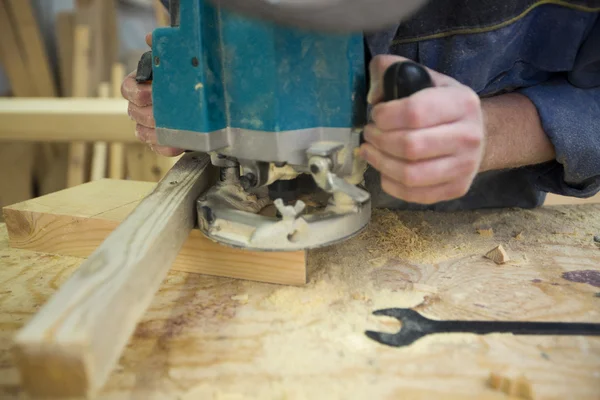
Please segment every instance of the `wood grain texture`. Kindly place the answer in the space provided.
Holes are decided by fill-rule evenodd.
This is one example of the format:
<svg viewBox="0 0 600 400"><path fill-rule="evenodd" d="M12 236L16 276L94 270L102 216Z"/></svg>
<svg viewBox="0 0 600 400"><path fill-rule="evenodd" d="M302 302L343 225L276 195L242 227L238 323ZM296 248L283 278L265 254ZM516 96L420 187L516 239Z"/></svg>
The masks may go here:
<svg viewBox="0 0 600 400"><path fill-rule="evenodd" d="M75 17L74 12L65 12L57 13L56 22L56 30L58 57L60 77L60 81L61 93L63 97L68 97L72 95L73 73L73 57Z"/></svg>
<svg viewBox="0 0 600 400"><path fill-rule="evenodd" d="M0 26L2 29L0 36L0 59L10 82L13 95L18 96L36 96L37 94L33 81L29 79L26 60L25 56L21 50L19 43L18 33L11 20L9 4L6 0L0 0Z"/></svg>
<svg viewBox="0 0 600 400"><path fill-rule="evenodd" d="M10 9L13 21L13 25L19 36L22 50L26 60L26 67L27 75L35 87L36 95L42 97L53 97L57 96L56 84L50 66L48 55L42 39L40 30L31 5L31 0L4 0Z"/></svg>
<svg viewBox="0 0 600 400"><path fill-rule="evenodd" d="M127 101L123 99L71 98L0 98L0 140L7 140L60 142L73 141L117 141L135 143L139 143L134 134L136 124L127 116Z"/></svg>
<svg viewBox="0 0 600 400"><path fill-rule="evenodd" d="M89 97L90 91L90 71L89 73L90 63L91 31L89 26L77 20L83 17L79 10L76 16L76 25L74 29L73 71L73 80L72 93L73 97L82 98ZM70 143L69 152L69 157L67 181L67 187L73 187L87 181L88 147L87 143L83 141L79 141ZM79 126L80 131L87 130L88 126L92 124L92 121L87 121Z"/></svg>
<svg viewBox="0 0 600 400"><path fill-rule="evenodd" d="M91 168L91 174L90 179L91 181L103 179L107 177L108 146L108 143L104 141L99 141L95 142L94 141ZM107 99L111 97L111 85L107 82L102 82L98 88L98 97L101 98Z"/></svg>
<svg viewBox="0 0 600 400"><path fill-rule="evenodd" d="M11 143L0 142L0 166L1 170L0 185L0 207L1 207L28 200L34 196L33 189L32 178L35 165L34 164L35 145L31 143L21 143L17 142Z"/></svg>
<svg viewBox="0 0 600 400"><path fill-rule="evenodd" d="M343 244L310 253L310 283L302 288L286 287L171 271L139 325L98 399L105 400L292 399L360 400L365 399L507 400L507 396L487 384L491 373L515 380L523 376L530 384L534 400L597 400L600 392L600 339L591 337L550 337L501 335L439 334L399 349L382 346L366 338L365 329L395 331L397 322L373 318L372 311L389 307L413 307L431 319L467 319L600 322L600 289L590 284L569 282L561 277L566 271L589 270L600 272L600 254L590 235L600 231L600 206L582 206L520 211L445 214L412 212L400 213L391 228L417 230L421 238L435 237L424 249L431 261L422 261L418 256L396 257L385 253L375 232L383 221L377 213L366 234ZM13 335L77 268L78 259L9 249L0 226L0 380L0 399L19 400L23 390L7 348ZM485 250L504 242L514 261L499 266L483 257ZM495 238L479 237L474 228L485 223L494 227ZM553 234L554 225L572 228L572 234ZM526 230L522 241L511 240L515 230Z"/></svg>
<svg viewBox="0 0 600 400"><path fill-rule="evenodd" d="M101 387L114 366L140 318L146 310L195 223L195 200L208 186L209 180L205 172L210 163L210 157L188 153L158 185L82 265L16 336L15 353L23 384L28 394L37 397L91 396Z"/></svg>
<svg viewBox="0 0 600 400"><path fill-rule="evenodd" d="M82 257L88 257L102 242L134 209L145 196L155 187L154 183L111 180L101 180L4 208L4 214L11 236L11 247L38 251L48 253ZM173 265L174 270L282 284L301 285L306 283L306 261L304 252L272 253L249 252L222 246L207 239L198 231L194 229L185 243Z"/></svg>
<svg viewBox="0 0 600 400"><path fill-rule="evenodd" d="M126 148L126 162L127 178L133 180L152 182L157 182L161 179L180 157L166 157L158 154L151 150L148 146L137 141L137 143L128 144Z"/></svg>
<svg viewBox="0 0 600 400"><path fill-rule="evenodd" d="M109 161L109 168L108 177L112 179L125 179L125 145L121 142L110 142ZM112 90L111 97L118 99L122 99L121 90L121 84L125 76L125 69L123 64L119 63L115 63L112 68L111 75ZM134 137L133 131L130 132L130 137Z"/></svg>

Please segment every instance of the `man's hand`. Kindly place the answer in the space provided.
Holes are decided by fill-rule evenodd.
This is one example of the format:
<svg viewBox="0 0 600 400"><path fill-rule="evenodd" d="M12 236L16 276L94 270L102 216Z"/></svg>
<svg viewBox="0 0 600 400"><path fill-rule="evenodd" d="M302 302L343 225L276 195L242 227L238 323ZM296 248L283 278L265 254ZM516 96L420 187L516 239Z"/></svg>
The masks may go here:
<svg viewBox="0 0 600 400"><path fill-rule="evenodd" d="M368 125L364 132L366 143L361 148L361 156L381 174L382 189L391 196L413 203L429 204L456 199L466 195L480 167L484 154L485 127L480 99L472 89L445 75L429 70L435 86L416 93L410 97L386 103L380 103L384 97L381 85L385 71L394 63L408 60L395 56L378 56L373 59L370 66L371 80L371 89L368 102L375 105L372 115L373 123Z"/></svg>
<svg viewBox="0 0 600 400"><path fill-rule="evenodd" d="M183 150L158 145L153 113L152 98L152 86L148 83L138 84L135 78L136 72L134 71L127 76L123 82L121 88L121 92L124 98L129 101L128 114L136 123L136 137L142 142L148 145L155 152L166 157L176 156L182 154ZM146 43L151 47L152 43L152 34L146 36Z"/></svg>

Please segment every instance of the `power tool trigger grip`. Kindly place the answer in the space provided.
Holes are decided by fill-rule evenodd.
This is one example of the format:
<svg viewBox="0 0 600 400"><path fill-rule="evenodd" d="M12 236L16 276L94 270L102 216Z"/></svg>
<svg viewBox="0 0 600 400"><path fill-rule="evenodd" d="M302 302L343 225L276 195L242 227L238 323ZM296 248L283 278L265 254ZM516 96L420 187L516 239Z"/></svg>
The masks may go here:
<svg viewBox="0 0 600 400"><path fill-rule="evenodd" d="M144 53L139 61L137 70L136 75L136 81L139 83L144 83L152 81L153 75L153 58L152 51L147 51L149 52Z"/></svg>
<svg viewBox="0 0 600 400"><path fill-rule="evenodd" d="M407 61L394 64L387 69L384 75L383 83L384 93L384 101L387 102L408 97L417 92L434 86L431 76L424 67L414 62Z"/></svg>

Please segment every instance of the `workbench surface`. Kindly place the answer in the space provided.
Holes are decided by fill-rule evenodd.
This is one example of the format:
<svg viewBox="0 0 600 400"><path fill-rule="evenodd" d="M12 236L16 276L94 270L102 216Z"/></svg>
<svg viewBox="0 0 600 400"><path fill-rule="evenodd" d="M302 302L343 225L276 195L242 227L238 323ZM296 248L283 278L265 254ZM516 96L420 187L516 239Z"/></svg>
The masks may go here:
<svg viewBox="0 0 600 400"><path fill-rule="evenodd" d="M512 379L520 377L530 383L534 399L600 399L600 338L454 334L441 334L425 338L406 348L393 348L380 345L364 336L365 329L395 331L400 326L393 320L377 319L371 315L374 310L391 307L412 307L432 319L467 319L600 322L600 250L593 237L600 234L600 205L554 207L532 211L516 210L450 214L376 212L370 228L360 236L337 246L309 253L309 284L304 287L290 287L175 272L171 272L145 315L99 398L104 399L437 399L506 399L506 394L491 388L487 381L492 373ZM19 378L9 351L11 337L27 322L78 266L82 259L9 249L5 226L0 224L0 399L17 399L20 393ZM512 260L499 266L482 255L502 243Z"/></svg>

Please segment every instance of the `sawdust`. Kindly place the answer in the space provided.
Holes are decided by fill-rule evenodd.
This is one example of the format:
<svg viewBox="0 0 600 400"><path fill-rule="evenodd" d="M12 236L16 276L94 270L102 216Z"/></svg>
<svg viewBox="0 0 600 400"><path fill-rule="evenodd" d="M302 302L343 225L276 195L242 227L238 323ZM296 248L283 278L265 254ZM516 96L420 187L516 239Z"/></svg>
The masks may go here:
<svg viewBox="0 0 600 400"><path fill-rule="evenodd" d="M406 226L400 219L399 215L389 210L376 210L374 213L374 218L370 227L363 235L363 240L366 240L370 244L367 250L372 253L377 251L389 256L400 258L417 258L423 254L429 246L430 239L425 236L421 235L417 229Z"/></svg>

